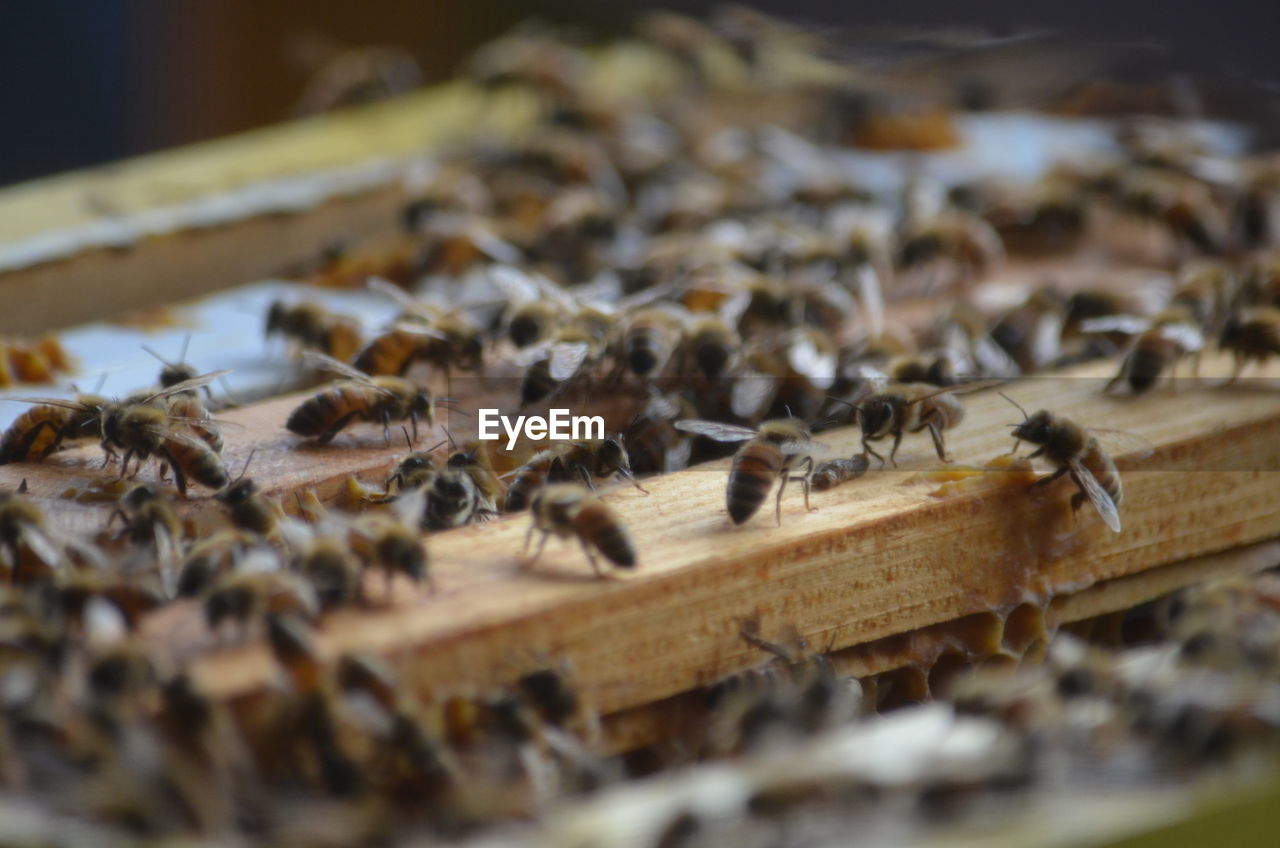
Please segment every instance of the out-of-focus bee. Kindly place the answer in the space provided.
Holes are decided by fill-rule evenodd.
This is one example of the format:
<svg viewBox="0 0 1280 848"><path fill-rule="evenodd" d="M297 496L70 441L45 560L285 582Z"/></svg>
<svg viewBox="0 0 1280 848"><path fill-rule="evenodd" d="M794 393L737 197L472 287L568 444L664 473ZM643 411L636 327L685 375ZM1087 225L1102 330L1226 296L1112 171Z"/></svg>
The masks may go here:
<svg viewBox="0 0 1280 848"><path fill-rule="evenodd" d="M531 523L524 542L526 552L535 530L540 531L542 536L533 557L527 564L531 567L539 559L548 537L553 534L562 538L576 537L596 574L604 576L595 554L596 550L615 566L622 568L633 568L636 564L636 552L627 527L616 513L589 490L576 484L565 483L552 485L542 489L533 497L531 508Z"/></svg>
<svg viewBox="0 0 1280 848"><path fill-rule="evenodd" d="M0 491L0 549L5 555L4 563L8 566L11 582L18 583L16 571L23 565L24 552L29 551L43 564L45 569L54 568L61 563L62 553L47 531L44 514L29 498L23 496L24 487L20 487L17 492Z"/></svg>
<svg viewBox="0 0 1280 848"><path fill-rule="evenodd" d="M228 517L235 528L265 538L273 535L282 516L282 512L278 504L261 493L257 485L252 479L245 476L253 457L252 453L239 476L216 494L216 498L227 510Z"/></svg>
<svg viewBox="0 0 1280 848"><path fill-rule="evenodd" d="M400 376L415 362L425 362L449 376L451 369L474 370L482 366L484 350L484 337L480 330L459 314L434 309L409 297L401 288L376 278L367 283L371 289L387 295L401 305L403 313L390 329L371 340L355 357L352 364L360 371L373 376Z"/></svg>
<svg viewBox="0 0 1280 848"><path fill-rule="evenodd" d="M726 494L727 509L734 524L742 524L756 513L767 497L771 487L777 482L776 516L779 526L781 522L781 497L787 483L796 479L802 483L806 510L810 509L809 504L810 481L816 456L825 451L826 446L812 440L807 426L797 419L780 419L763 422L758 429L696 419L676 421L675 427L684 431L706 436L720 442L746 442L736 453L732 462ZM791 473L802 465L807 471L799 476Z"/></svg>
<svg viewBox="0 0 1280 848"><path fill-rule="evenodd" d="M1115 202L1122 211L1139 219L1151 222L1163 229L1181 246L1187 245L1203 253L1214 254L1221 252L1226 245L1229 228L1228 216L1208 185L1194 178L1155 168L1128 168L1121 173L1115 189Z"/></svg>
<svg viewBox="0 0 1280 848"><path fill-rule="evenodd" d="M192 598L202 595L224 575L239 567L247 555L260 541L252 535L238 530L225 530L195 541L187 551L177 577L176 594L182 598Z"/></svg>
<svg viewBox="0 0 1280 848"><path fill-rule="evenodd" d="M210 630L217 632L226 620L236 621L242 632L269 613L280 614L296 614L308 619L314 619L321 611L316 589L301 575L285 571L232 571L217 580L204 601L204 614Z"/></svg>
<svg viewBox="0 0 1280 848"><path fill-rule="evenodd" d="M544 276L505 265L495 264L488 269L489 280L509 303L501 322L507 337L516 348L523 349L544 341L571 315L574 307L572 300L557 284Z"/></svg>
<svg viewBox="0 0 1280 848"><path fill-rule="evenodd" d="M693 405L678 395L665 395L653 391L644 409L633 418L623 433L633 471L637 474L662 473L684 469L688 464L692 446L691 437L675 428L675 419L694 417Z"/></svg>
<svg viewBox="0 0 1280 848"><path fill-rule="evenodd" d="M182 524L172 505L157 486L149 483L141 483L133 486L120 497L118 504L109 517L109 525L119 518L124 526L119 535L127 538L135 546L152 548L158 552L175 554L184 534Z"/></svg>
<svg viewBox="0 0 1280 848"><path fill-rule="evenodd" d="M865 474L869 467L869 461L866 453L862 453L849 458L840 458L824 461L818 464L813 473L811 480L813 488L820 491L828 490L853 480Z"/></svg>
<svg viewBox="0 0 1280 848"><path fill-rule="evenodd" d="M590 488L595 489L595 480L613 475L629 480L639 489L644 490L634 478L631 467L629 454L620 437L564 442L554 447L536 454L517 470L507 493L505 508L507 512L521 511L530 504L532 495L548 483L582 482Z"/></svg>
<svg viewBox="0 0 1280 848"><path fill-rule="evenodd" d="M1195 325L1207 333L1218 333L1229 315L1234 304L1243 298L1250 274L1246 272L1243 277L1223 262L1200 262L1181 275L1177 287L1169 300L1169 306L1185 309L1191 316Z"/></svg>
<svg viewBox="0 0 1280 848"><path fill-rule="evenodd" d="M478 516L496 512L496 508L491 506L470 474L465 470L455 465L447 465L435 474L423 490L426 494L425 508L422 514L422 526L431 530L444 530L466 525Z"/></svg>
<svg viewBox="0 0 1280 848"><path fill-rule="evenodd" d="M521 382L521 406L529 406L552 398L585 376L590 368L600 360L604 350L601 338L591 330L577 323L560 328L546 344L526 350L523 359L528 365Z"/></svg>
<svg viewBox="0 0 1280 848"><path fill-rule="evenodd" d="M447 459L446 467L463 472L472 480L479 494L478 508L482 512L488 513L495 512L498 504L504 493L504 486L494 470L487 450L483 442L472 442L452 452Z"/></svg>
<svg viewBox="0 0 1280 848"><path fill-rule="evenodd" d="M352 550L366 567L381 570L384 574L386 596L391 596L393 578L396 573L403 574L415 583L420 583L425 579L430 587L434 588L428 569L428 557L415 522L409 525L398 516L372 512L358 516L351 524L348 539ZM422 507L421 502L413 505L419 512Z"/></svg>
<svg viewBox="0 0 1280 848"><path fill-rule="evenodd" d="M1264 308L1246 310L1238 316L1230 318L1223 328L1219 341L1220 350L1231 352L1235 361L1232 375L1228 384L1236 380L1251 359L1263 365L1271 356L1280 356L1280 308Z"/></svg>
<svg viewBox="0 0 1280 848"><path fill-rule="evenodd" d="M266 320L265 334L268 338L279 335L287 339L301 349L318 351L341 361L348 361L359 349L362 342L360 325L352 318L334 313L317 303L303 302L291 305L281 301L275 301L270 306Z"/></svg>
<svg viewBox="0 0 1280 848"><path fill-rule="evenodd" d="M430 427L434 425L435 406L444 400L434 398L430 391L418 387L406 379L390 376L371 377L325 355L308 351L305 360L309 365L334 372L345 379L322 390L297 406L286 421L286 429L305 437L314 437L321 444L327 443L343 429L355 420L382 422L384 438L389 441L389 426L391 422L409 420L416 440L419 417L423 418Z"/></svg>
<svg viewBox="0 0 1280 848"><path fill-rule="evenodd" d="M886 369L888 377L892 382L906 384L921 383L941 387L946 387L956 384L957 378L954 360L947 351L932 350L914 354L902 355L891 360Z"/></svg>
<svg viewBox="0 0 1280 848"><path fill-rule="evenodd" d="M1022 439L1040 447L1029 456L1033 458L1043 456L1058 467L1055 472L1037 481L1036 486L1046 485L1067 473L1080 490L1070 499L1074 511L1087 499L1093 504L1108 527L1118 533L1121 529L1118 507L1124 497L1120 476L1113 461L1094 435L1070 420L1041 409L1029 417L1023 409L1010 399L1024 416L1024 422L1013 426L1014 453Z"/></svg>
<svg viewBox="0 0 1280 848"><path fill-rule="evenodd" d="M1032 291L1023 303L1004 314L992 325L990 336L1016 363L1023 373L1038 371L1057 359L1060 353L1068 303L1065 295L1052 286L1042 286Z"/></svg>
<svg viewBox="0 0 1280 848"><path fill-rule="evenodd" d="M934 290L957 284L968 284L1003 263L1004 249L998 233L984 219L969 213L954 211L940 214L934 218L910 224L902 236L898 256L898 267L909 270L934 268L924 288Z"/></svg>
<svg viewBox="0 0 1280 848"><path fill-rule="evenodd" d="M857 415L862 431L862 445L865 453L878 459L883 467L885 459L870 447L869 442L893 436L893 444L888 461L896 468L895 456L904 433L916 433L927 429L931 435L938 458L945 462L952 461L946 452L942 432L960 424L964 417L964 407L951 388L931 389L915 383L888 387L862 400L856 407Z"/></svg>
<svg viewBox="0 0 1280 848"><path fill-rule="evenodd" d="M166 603L166 597L154 586L145 581L84 569L71 570L60 576L57 586L57 596L59 607L74 621L83 625L87 607L90 601L96 599L106 602L118 610L127 628L131 631L136 631L145 615Z"/></svg>
<svg viewBox="0 0 1280 848"><path fill-rule="evenodd" d="M304 576L314 589L322 609L327 610L351 602L362 602L364 598L361 564L344 540L335 535L317 534L297 546L297 551L292 562L292 569Z"/></svg>
<svg viewBox="0 0 1280 848"><path fill-rule="evenodd" d="M684 354L691 359L703 377L712 381L720 379L734 367L742 341L737 331L721 316L705 316L692 321L684 340Z"/></svg>
<svg viewBox="0 0 1280 848"><path fill-rule="evenodd" d="M405 491L422 488L428 485L438 471L437 463L432 453L444 443L442 442L425 451L411 452L395 466L385 482L384 488L389 494L393 482L399 491Z"/></svg>
<svg viewBox="0 0 1280 848"><path fill-rule="evenodd" d="M5 398L34 404L13 421L0 438L0 465L44 458L58 449L64 441L94 436L100 428L101 414L110 402L107 398L94 394L83 394L72 400L53 398Z"/></svg>
<svg viewBox="0 0 1280 848"><path fill-rule="evenodd" d="M204 441L191 433L184 420L173 418L166 409L155 406L155 402L201 386L228 372L222 369L158 391L134 401L113 404L104 410L102 418L102 447L110 455L116 447L124 451L121 476L127 475L129 459L136 457L139 465L152 456L160 457L172 469L176 485L180 493L185 495L187 477L215 491L226 485L228 476L220 456Z"/></svg>
<svg viewBox="0 0 1280 848"><path fill-rule="evenodd" d="M1123 382L1128 384L1133 394L1141 394L1151 389L1167 369L1172 380L1178 361L1188 355L1195 355L1197 367L1200 352L1204 346L1204 335L1191 312L1181 306L1172 306L1148 320L1135 316L1115 316L1085 322L1082 327L1086 332L1095 331L1110 332L1119 330L1136 334L1117 374L1104 386L1103 393L1110 393L1114 387Z"/></svg>
<svg viewBox="0 0 1280 848"><path fill-rule="evenodd" d="M997 201L995 208L987 211L985 216L997 229L1006 245L1020 252L1061 252L1074 248L1084 234L1087 221L1087 184L1078 175L1058 169L1042 177L1025 194L1012 198L1013 203Z"/></svg>
<svg viewBox="0 0 1280 848"><path fill-rule="evenodd" d="M638 310L632 317L622 337L620 358L635 377L644 380L658 376L664 369L680 345L683 328L682 318L669 309L658 306Z"/></svg>

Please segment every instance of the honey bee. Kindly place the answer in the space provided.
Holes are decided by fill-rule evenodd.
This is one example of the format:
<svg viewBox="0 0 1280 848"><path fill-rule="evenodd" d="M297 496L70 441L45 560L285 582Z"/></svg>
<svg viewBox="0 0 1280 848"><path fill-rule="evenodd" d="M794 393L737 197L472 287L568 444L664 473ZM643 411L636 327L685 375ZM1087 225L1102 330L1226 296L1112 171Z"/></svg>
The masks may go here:
<svg viewBox="0 0 1280 848"><path fill-rule="evenodd" d="M182 565L179 570L175 588L178 598L194 598L202 595L222 577L237 568L259 541L251 535L240 530L225 530L208 537L196 540L187 551Z"/></svg>
<svg viewBox="0 0 1280 848"><path fill-rule="evenodd" d="M1004 249L999 235L990 224L978 216L954 210L927 221L912 223L902 237L898 255L898 266L903 269L918 269L936 268L941 279L932 279L925 288L932 289L944 288L952 284L967 284L998 266L1004 260ZM939 263L946 263L946 271Z"/></svg>
<svg viewBox="0 0 1280 848"><path fill-rule="evenodd" d="M205 598L203 606L206 622L211 631L218 632L224 621L235 621L244 633L252 622L260 620L269 613L294 613L309 619L315 618L320 613L320 604L316 590L309 581L299 574L286 571L231 571L216 581Z"/></svg>
<svg viewBox="0 0 1280 848"><path fill-rule="evenodd" d="M680 345L683 327L680 317L667 308L651 307L636 311L621 339L621 358L632 373L642 381L660 374Z"/></svg>
<svg viewBox="0 0 1280 848"><path fill-rule="evenodd" d="M355 357L352 364L360 371L373 376L402 376L414 362L425 362L448 375L454 366L463 370L475 370L483 364L484 338L481 331L460 315L436 310L409 297L402 289L376 277L367 283L371 289L386 294L402 306L403 313L390 329L371 340Z"/></svg>
<svg viewBox="0 0 1280 848"><path fill-rule="evenodd" d="M692 447L691 437L676 429L673 422L678 418L694 417L693 405L677 395L664 395L652 390L649 401L628 425L623 434L630 458L632 471L638 474L661 473L683 469L688 465Z"/></svg>
<svg viewBox="0 0 1280 848"><path fill-rule="evenodd" d="M1243 273L1239 284L1238 301L1239 305L1260 307L1265 306L1280 307L1280 255L1272 254L1252 262Z"/></svg>
<svg viewBox="0 0 1280 848"><path fill-rule="evenodd" d="M896 467L895 457L904 433L916 433L927 429L931 435L938 458L945 462L953 461L946 453L942 432L960 425L964 417L963 405L950 388L930 390L914 383L889 387L862 400L855 408L862 430L862 447L867 454L876 458L884 465L884 458L870 447L869 442L882 439L892 435L894 440L888 461Z"/></svg>
<svg viewBox="0 0 1280 848"><path fill-rule="evenodd" d="M1205 254L1218 254L1226 245L1229 228L1228 214L1215 197L1210 186L1195 178L1154 168L1133 168L1125 171L1117 183L1114 199L1121 211L1161 228L1181 246L1189 246Z"/></svg>
<svg viewBox="0 0 1280 848"><path fill-rule="evenodd" d="M103 413L101 420L102 445L109 457L117 447L125 452L121 465L121 477L127 475L129 459L136 457L139 465L151 456L158 456L172 469L176 485L180 493L185 496L187 477L215 491L226 485L228 477L220 456L203 440L191 434L184 420L172 418L166 409L154 406L155 402L201 386L228 372L222 369L152 393L137 400L110 405Z"/></svg>
<svg viewBox="0 0 1280 848"><path fill-rule="evenodd" d="M826 450L826 446L811 439L809 428L797 419L778 419L764 422L756 429L710 421L685 419L675 422L676 428L723 442L746 442L736 453L732 462L726 494L727 510L734 524L743 524L758 511L775 482L779 483L776 501L776 520L781 524L781 497L787 483L796 479L802 483L806 510L812 509L809 505L810 480L816 457ZM805 473L798 476L791 473L802 465L806 467Z"/></svg>
<svg viewBox="0 0 1280 848"><path fill-rule="evenodd" d="M64 441L93 436L100 427L102 411L111 403L107 398L94 394L82 394L71 400L52 398L37 398L15 397L6 399L31 403L31 407L18 416L0 437L0 465L44 458L56 451Z"/></svg>
<svg viewBox="0 0 1280 848"><path fill-rule="evenodd" d="M315 535L300 546L292 561L292 569L304 576L314 589L322 610L328 610L350 602L363 602L364 596L361 575L363 566L343 539L327 535Z"/></svg>
<svg viewBox="0 0 1280 848"><path fill-rule="evenodd" d="M57 598L59 606L71 619L83 625L87 606L93 599L104 601L118 610L127 628L131 631L136 631L145 615L165 604L167 599L157 588L139 580L92 570L77 569L61 576L57 585Z"/></svg>
<svg viewBox="0 0 1280 848"><path fill-rule="evenodd" d="M1023 440L1039 446L1029 458L1044 456L1058 467L1053 473L1035 482L1036 487L1046 485L1067 473L1080 490L1070 500L1075 511L1086 499L1090 501L1111 530L1120 533L1121 525L1118 507L1123 498L1121 479L1114 462L1095 437L1080 425L1042 409L1030 416L1015 402L1005 396L1024 416L1024 422L1012 426L1015 440L1013 453Z"/></svg>
<svg viewBox="0 0 1280 848"><path fill-rule="evenodd" d="M482 494L473 477L465 470L455 465L448 465L433 476L430 482L423 490L426 494L425 508L422 514L422 526L431 530L443 530L466 525L479 515L487 515L496 511Z"/></svg>
<svg viewBox="0 0 1280 848"><path fill-rule="evenodd" d="M390 422L408 419L411 423L413 438L417 437L418 421L421 416L430 427L434 425L435 406L445 400L434 398L431 393L402 378L390 376L370 377L326 355L309 351L304 359L309 365L331 371L345 378L317 393L294 409L286 423L286 428L297 435L315 438L321 444L327 443L354 420L381 421L385 440L390 441L389 430Z"/></svg>
<svg viewBox="0 0 1280 848"><path fill-rule="evenodd" d="M396 484L398 490L404 491L422 488L430 484L438 470L433 453L444 442L442 442L425 451L411 452L397 464L385 482L384 489L390 493L392 483Z"/></svg>
<svg viewBox="0 0 1280 848"><path fill-rule="evenodd" d="M219 425L214 420L210 411L199 398L199 389L203 388L207 396L212 398L212 392L207 383L202 386L181 391L165 397L165 406L171 418L182 419L193 432L207 443L215 453L222 453L223 441ZM152 349L144 345L143 350L161 362L162 368L158 378L161 389L169 389L180 384L196 379L200 376L196 369L185 362L186 351L191 338L189 334L184 341L179 362L169 362Z"/></svg>
<svg viewBox="0 0 1280 848"><path fill-rule="evenodd" d="M886 370L890 380L896 383L922 383L940 387L948 387L957 383L955 363L949 352L937 350L899 356L890 361Z"/></svg>
<svg viewBox="0 0 1280 848"><path fill-rule="evenodd" d="M229 518L233 527L263 538L270 537L275 532L282 515L280 508L274 501L263 495L254 481L245 476L255 454L251 453L240 475L215 495L227 510Z"/></svg>
<svg viewBox="0 0 1280 848"><path fill-rule="evenodd" d="M721 316L701 317L692 322L684 341L684 349L702 375L709 380L718 380L730 371L735 364L742 341L737 331Z"/></svg>
<svg viewBox="0 0 1280 848"><path fill-rule="evenodd" d="M1068 308L1068 299L1062 292L1051 286L1043 286L1033 290L1022 303L998 318L992 326L990 336L1016 363L1021 372L1033 372L1043 368L1059 357L1062 345L1062 335Z"/></svg>
<svg viewBox="0 0 1280 848"><path fill-rule="evenodd" d="M1122 362L1119 372L1104 386L1103 393L1110 393L1115 386L1126 381L1134 395L1141 394L1151 389L1163 373L1168 369L1172 381L1177 362L1188 355L1195 355L1198 371L1198 356L1204 345L1204 336L1190 311L1180 305L1173 305L1149 320L1133 316L1117 316L1085 322L1082 327L1087 331L1099 330L1106 331L1121 329L1137 334Z"/></svg>
<svg viewBox="0 0 1280 848"><path fill-rule="evenodd" d="M428 571L428 556L415 524L408 524L398 517L380 513L367 513L356 518L351 524L348 540L352 551L363 563L365 567L381 570L385 577L385 596L391 597L393 577L397 573L403 574L415 583L421 583L425 578L429 587L435 589ZM420 512L423 506L419 503L410 506Z"/></svg>
<svg viewBox="0 0 1280 848"><path fill-rule="evenodd" d="M531 523L525 539L526 552L535 530L543 533L533 558L526 563L530 568L540 557L548 537L554 535L563 538L576 537L597 576L604 576L595 554L597 551L617 568L634 568L636 564L636 552L627 527L616 513L588 489L576 484L565 483L547 486L534 495L531 506Z"/></svg>
<svg viewBox="0 0 1280 848"><path fill-rule="evenodd" d="M184 537L182 523L172 506L157 486L149 483L141 483L133 486L120 497L117 508L109 515L108 526L118 517L122 521L123 529L118 537L125 536L136 546L147 546L159 552L165 551L176 553L178 543Z"/></svg>
<svg viewBox="0 0 1280 848"><path fill-rule="evenodd" d="M1225 385L1233 384L1251 359L1263 364L1272 356L1280 355L1280 308L1261 307L1245 311L1229 319L1223 328L1219 341L1219 348L1224 351L1230 351L1234 358L1233 374Z"/></svg>
<svg viewBox="0 0 1280 848"><path fill-rule="evenodd" d="M44 514L30 499L23 496L25 479L17 492L0 491L0 550L4 555L3 563L8 566L11 583L21 582L17 573L24 563L24 553L29 551L47 568L54 568L62 562L62 550L53 540L46 527Z"/></svg>
<svg viewBox="0 0 1280 848"><path fill-rule="evenodd" d="M595 489L595 479L615 475L631 481L638 489L644 490L634 478L628 453L620 437L601 438L566 442L536 454L515 472L515 477L507 493L504 511L511 512L520 511L530 505L532 495L548 483L582 482L590 488Z"/></svg>
<svg viewBox="0 0 1280 848"><path fill-rule="evenodd" d="M360 348L362 341L359 324L351 318L335 313L316 303L305 302L289 305L282 301L274 301L269 308L265 328L265 335L269 338L276 335L286 338L300 349L318 351L341 361L348 361Z"/></svg>
<svg viewBox="0 0 1280 848"><path fill-rule="evenodd" d="M822 462L818 464L811 477L813 488L820 491L828 490L853 480L865 474L869 467L868 456L864 453L848 458L839 458Z"/></svg>
<svg viewBox="0 0 1280 848"><path fill-rule="evenodd" d="M547 344L539 347L526 349L523 359L529 364L521 381L521 404L526 407L552 398L586 375L588 369L601 359L603 348L600 337L589 328L578 322L559 329Z"/></svg>
<svg viewBox="0 0 1280 848"><path fill-rule="evenodd" d="M496 512L498 502L504 494L503 484L493 469L489 454L483 443L474 442L463 448L453 451L447 459L447 467L461 471L471 478L480 496L479 509L486 513Z"/></svg>

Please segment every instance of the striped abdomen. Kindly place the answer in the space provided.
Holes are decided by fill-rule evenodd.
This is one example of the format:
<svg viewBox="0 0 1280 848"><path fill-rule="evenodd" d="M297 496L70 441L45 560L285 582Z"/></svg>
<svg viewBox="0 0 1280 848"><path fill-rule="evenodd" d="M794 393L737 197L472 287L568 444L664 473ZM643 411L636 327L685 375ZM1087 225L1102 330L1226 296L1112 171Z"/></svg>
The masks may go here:
<svg viewBox="0 0 1280 848"><path fill-rule="evenodd" d="M546 485L550 467L554 457L551 452L546 452L533 458L521 468L508 489L504 503L504 512L519 512L529 507L533 496Z"/></svg>
<svg viewBox="0 0 1280 848"><path fill-rule="evenodd" d="M355 382L340 384L319 392L299 405L290 415L286 423L287 430L302 436L319 436L329 431L338 420L354 412L357 417L368 417L369 391L364 387Z"/></svg>
<svg viewBox="0 0 1280 848"><path fill-rule="evenodd" d="M755 514L763 503L783 467L783 454L778 446L757 438L746 444L735 456L731 468L726 495L726 506L732 521L736 524L743 523Z"/></svg>
<svg viewBox="0 0 1280 848"><path fill-rule="evenodd" d="M635 551L628 531L625 526L606 504L594 499L590 499L582 505L574 519L574 527L579 536L597 549L616 566L629 568L634 567L636 560Z"/></svg>
<svg viewBox="0 0 1280 848"><path fill-rule="evenodd" d="M1120 475L1113 461L1100 445L1096 439L1091 438L1081 456L1080 463L1089 471L1108 494L1115 505L1120 505L1123 497L1123 493Z"/></svg>
<svg viewBox="0 0 1280 848"><path fill-rule="evenodd" d="M57 448L69 430L73 428L76 415L70 410L46 404L39 404L31 407L17 417L0 438L0 464L45 457Z"/></svg>

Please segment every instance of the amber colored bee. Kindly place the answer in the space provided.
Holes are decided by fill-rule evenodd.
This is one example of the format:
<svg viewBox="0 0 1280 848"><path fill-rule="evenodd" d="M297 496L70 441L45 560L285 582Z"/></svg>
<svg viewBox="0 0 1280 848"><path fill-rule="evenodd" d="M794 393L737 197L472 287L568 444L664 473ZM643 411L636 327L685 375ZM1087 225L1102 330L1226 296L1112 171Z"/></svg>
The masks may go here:
<svg viewBox="0 0 1280 848"><path fill-rule="evenodd" d="M736 453L732 462L726 494L727 509L734 524L742 524L756 513L767 497L771 487L777 482L776 516L779 526L781 519L781 498L787 482L798 479L802 484L806 509L810 509L809 504L810 479L814 466L814 459L826 446L811 439L808 427L797 419L778 419L765 422L757 429L697 419L676 421L675 427L722 442L746 442ZM807 467L805 473L797 476L790 472L803 465Z"/></svg>
<svg viewBox="0 0 1280 848"><path fill-rule="evenodd" d="M127 474L129 459L136 457L139 465L151 456L159 456L172 469L179 492L185 494L187 477L215 491L226 485L228 477L220 456L204 441L192 434L182 421L173 419L165 409L154 406L155 402L200 386L227 372L217 371L158 391L137 400L111 405L102 416L102 446L110 455L115 447L124 450L121 475Z"/></svg>
<svg viewBox="0 0 1280 848"><path fill-rule="evenodd" d="M1087 499L1093 504L1108 527L1118 533L1121 529L1118 507L1123 497L1121 479L1115 464L1096 438L1084 428L1064 417L1054 415L1046 410L1040 410L1029 416L1014 402L1010 400L1024 415L1024 423L1012 425L1016 451L1020 441L1024 440L1040 447L1029 456L1033 458L1043 456L1058 467L1052 474L1036 481L1035 486L1046 485L1068 473L1080 490L1070 500L1074 511Z"/></svg>
<svg viewBox="0 0 1280 848"><path fill-rule="evenodd" d="M515 476L508 488L504 504L504 512L519 512L529 507L535 494L544 488L547 483L556 454L554 450L538 452L515 472Z"/></svg>
<svg viewBox="0 0 1280 848"><path fill-rule="evenodd" d="M119 517L124 525L120 535L128 538L132 544L159 549L176 545L183 537L182 523L172 506L157 486L149 483L141 483L133 486L120 497L118 505L109 518L109 524Z"/></svg>
<svg viewBox="0 0 1280 848"><path fill-rule="evenodd" d="M885 459L869 446L869 442L893 436L894 441L888 460L896 467L895 456L904 433L916 433L927 429L932 437L937 455L944 463L952 460L946 453L942 432L961 424L964 416L963 405L950 389L931 390L912 383L887 388L861 401L856 408L862 431L862 445L866 453L877 458L883 466Z"/></svg>
<svg viewBox="0 0 1280 848"><path fill-rule="evenodd" d="M319 690L322 677L322 663L314 643L314 634L305 619L286 613L267 612L266 619L267 642L273 655L283 668L296 691L302 693L312 693Z"/></svg>
<svg viewBox="0 0 1280 848"><path fill-rule="evenodd" d="M313 365L339 374L345 379L320 391L294 409L286 423L287 429L298 435L315 438L321 444L327 443L354 420L382 422L385 439L389 440L389 424L394 421L410 420L415 440L419 417L423 418L429 426L434 424L434 411L437 401L428 390L419 388L403 378L389 376L371 377L329 357L309 351L305 358Z"/></svg>
<svg viewBox="0 0 1280 848"><path fill-rule="evenodd" d="M820 491L831 489L862 476L869 468L868 456L864 453L848 458L839 458L819 463L813 472L811 480L813 488Z"/></svg>
<svg viewBox="0 0 1280 848"><path fill-rule="evenodd" d="M102 411L111 403L106 397L86 393L70 401L56 398L8 398L34 404L13 421L0 438L0 465L43 458L54 452L67 440L93 436L99 430Z"/></svg>
<svg viewBox="0 0 1280 848"><path fill-rule="evenodd" d="M599 551L609 562L620 568L633 568L636 564L636 551L627 528L618 515L588 489L576 484L565 483L547 486L534 495L531 506L532 520L524 542L526 552L535 529L543 534L533 557L527 564L531 567L540 557L548 537L553 534L562 538L576 537L596 574L603 575L594 552Z"/></svg>
<svg viewBox="0 0 1280 848"><path fill-rule="evenodd" d="M1234 369L1228 384L1236 380L1250 360L1255 360L1262 365L1270 357L1280 355L1280 308L1264 307L1246 311L1229 319L1223 328L1219 341L1220 350L1231 352L1234 358Z"/></svg>
<svg viewBox="0 0 1280 848"><path fill-rule="evenodd" d="M359 324L351 318L334 313L319 304L304 302L291 305L276 300L270 306L266 320L265 333L268 338L279 334L302 349L318 351L341 361L347 361L357 352L362 342Z"/></svg>

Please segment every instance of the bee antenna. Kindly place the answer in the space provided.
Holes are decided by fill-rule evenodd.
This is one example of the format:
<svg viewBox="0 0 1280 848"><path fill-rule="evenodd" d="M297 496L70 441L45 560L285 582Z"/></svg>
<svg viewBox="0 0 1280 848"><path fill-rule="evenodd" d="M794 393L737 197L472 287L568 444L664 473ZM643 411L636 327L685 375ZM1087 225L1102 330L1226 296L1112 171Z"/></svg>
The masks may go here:
<svg viewBox="0 0 1280 848"><path fill-rule="evenodd" d="M998 394L1009 402L1022 413L1024 417L1024 421L1030 419L1024 408L1020 406L1017 402L1003 392L998 392Z"/></svg>
<svg viewBox="0 0 1280 848"><path fill-rule="evenodd" d="M151 347L147 345L141 345L141 348L147 353L164 365L168 366L172 364Z"/></svg>
<svg viewBox="0 0 1280 848"><path fill-rule="evenodd" d="M406 426L402 425L402 431L406 440L406 443L409 450L411 453L413 450L413 443L408 430Z"/></svg>
<svg viewBox="0 0 1280 848"><path fill-rule="evenodd" d="M448 429L444 430L448 442L453 449L456 450L457 446L456 442Z"/></svg>
<svg viewBox="0 0 1280 848"><path fill-rule="evenodd" d="M843 398L832 395L827 395L828 400L837 402L857 411L858 407L855 404Z"/></svg>
<svg viewBox="0 0 1280 848"><path fill-rule="evenodd" d="M93 393L96 394L100 392L105 384L108 374L104 371L100 376L96 385Z"/></svg>
<svg viewBox="0 0 1280 848"><path fill-rule="evenodd" d="M238 482L244 478L256 454L257 450L255 447L250 453L239 476L232 482Z"/></svg>
<svg viewBox="0 0 1280 848"><path fill-rule="evenodd" d="M790 404L784 404L784 410L786 411L788 418L793 418L795 417L789 405Z"/></svg>
<svg viewBox="0 0 1280 848"><path fill-rule="evenodd" d="M192 338L192 334L188 333L184 338L180 352L179 363L185 363L190 342Z"/></svg>

